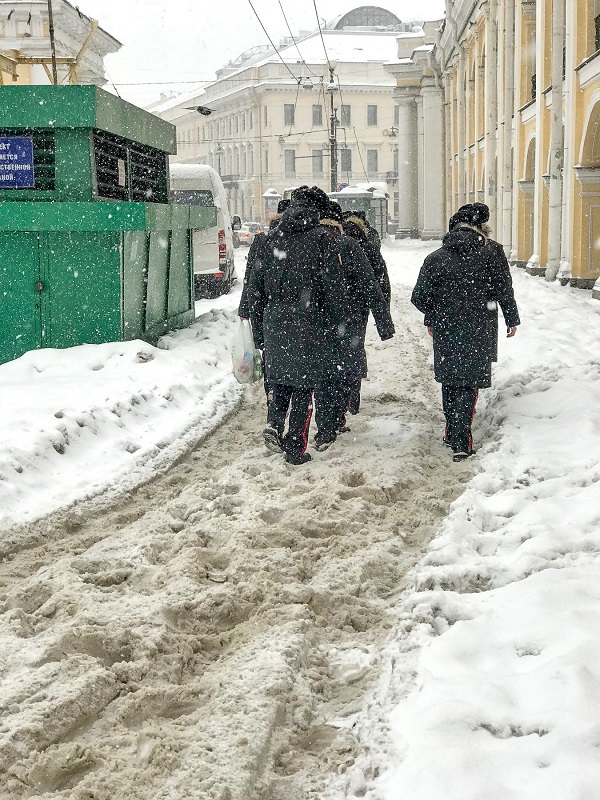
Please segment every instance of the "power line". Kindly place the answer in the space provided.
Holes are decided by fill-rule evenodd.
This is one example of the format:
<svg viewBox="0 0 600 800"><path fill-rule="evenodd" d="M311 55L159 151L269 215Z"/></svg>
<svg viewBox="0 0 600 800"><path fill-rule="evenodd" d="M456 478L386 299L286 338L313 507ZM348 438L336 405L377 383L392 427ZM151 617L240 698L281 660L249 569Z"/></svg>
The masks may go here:
<svg viewBox="0 0 600 800"><path fill-rule="evenodd" d="M257 12L256 11L252 2L252 0L247 0L254 13L257 19L269 41L275 52L290 74L291 74L295 81L299 82L300 79L294 75L288 64L285 62L283 58L274 44Z"/></svg>
<svg viewBox="0 0 600 800"><path fill-rule="evenodd" d="M325 44L319 16L316 3L316 0L313 0L313 3L318 25L318 28L323 47L329 70L332 71L332 67L329 58Z"/></svg>
<svg viewBox="0 0 600 800"><path fill-rule="evenodd" d="M229 138L219 137L218 140L214 139L198 139L187 141L179 139L177 141L182 144L204 144L208 146L212 146L219 143L229 143L243 145L248 142L259 142L268 139L278 139L285 135L280 133L278 134L263 134L262 137L258 136L249 136L242 139ZM312 128L307 131L296 132L288 134L285 138L292 136L302 136L313 133L318 133L327 132L328 128Z"/></svg>
<svg viewBox="0 0 600 800"><path fill-rule="evenodd" d="M292 32L282 4L281 0L278 0L280 8L288 29L291 38L302 61L310 73L314 77L318 77L311 69L303 57L299 49L298 44Z"/></svg>

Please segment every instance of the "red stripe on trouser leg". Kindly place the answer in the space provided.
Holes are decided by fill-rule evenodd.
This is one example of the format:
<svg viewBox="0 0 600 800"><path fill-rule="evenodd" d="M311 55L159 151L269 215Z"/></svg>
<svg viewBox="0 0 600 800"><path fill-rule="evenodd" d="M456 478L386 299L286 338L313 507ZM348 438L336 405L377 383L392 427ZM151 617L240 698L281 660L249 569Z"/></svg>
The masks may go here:
<svg viewBox="0 0 600 800"><path fill-rule="evenodd" d="M308 434L312 417L313 410L313 406L312 402L309 404L306 421L302 433L302 437L303 447L301 453L302 456L306 451L308 444Z"/></svg>

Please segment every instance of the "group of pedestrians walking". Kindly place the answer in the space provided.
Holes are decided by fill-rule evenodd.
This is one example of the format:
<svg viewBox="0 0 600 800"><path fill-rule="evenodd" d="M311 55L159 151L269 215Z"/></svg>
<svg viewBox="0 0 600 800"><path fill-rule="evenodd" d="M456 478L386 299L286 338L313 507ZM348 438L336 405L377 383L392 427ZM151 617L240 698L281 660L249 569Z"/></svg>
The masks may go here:
<svg viewBox="0 0 600 800"><path fill-rule="evenodd" d="M389 308L390 286L385 264L364 220L352 213L345 221L340 207L318 188L303 186L294 191L289 205L271 226L268 234L256 239L249 253L239 316L250 318L256 347L263 350L267 397L267 425L263 433L266 447L283 452L289 464L303 464L312 458L306 451L314 401L317 430L314 441L317 450L325 450L333 444L340 433L347 432L346 411L357 413L360 403L360 383L366 372L365 338L368 315L372 312L380 338L385 341L395 334ZM289 414L287 432L284 425Z"/></svg>
<svg viewBox="0 0 600 800"><path fill-rule="evenodd" d="M262 434L268 450L283 452L289 464L303 464L312 458L307 452L308 436L314 405L317 431L314 440L317 451L329 448L340 434L349 430L345 413L359 413L361 380L367 375L365 336L370 312L381 340L390 339L395 333L390 311L390 283L378 236L360 213L345 212L319 188L303 186L293 191L291 201L282 201L268 233L256 237L249 252L239 315L251 320L255 346L263 351L268 422ZM477 202L461 207L451 219L440 248L426 257L412 295L412 302L424 315L424 323L433 339L435 380L442 384L442 406L446 421L443 442L452 449L454 461L461 461L473 453L471 428L479 389L491 386L491 364L497 359L498 305L503 313L508 337L513 337L520 322L507 260L500 245L489 238L489 208Z"/></svg>

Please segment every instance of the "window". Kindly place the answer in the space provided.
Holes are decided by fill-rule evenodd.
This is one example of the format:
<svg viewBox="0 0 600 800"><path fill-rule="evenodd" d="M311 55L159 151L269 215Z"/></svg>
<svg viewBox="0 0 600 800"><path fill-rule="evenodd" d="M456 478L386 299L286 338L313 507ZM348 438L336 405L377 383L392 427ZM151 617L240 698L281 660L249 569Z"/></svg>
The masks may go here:
<svg viewBox="0 0 600 800"><path fill-rule="evenodd" d="M342 127L351 127L351 105L342 105L340 111L340 123Z"/></svg>
<svg viewBox="0 0 600 800"><path fill-rule="evenodd" d="M291 177L295 176L296 172L295 159L296 157L295 150L291 149L285 149L284 152L284 161L285 177Z"/></svg>
<svg viewBox="0 0 600 800"><path fill-rule="evenodd" d="M237 114L234 118L234 132L237 134L239 131L239 117Z"/></svg>
<svg viewBox="0 0 600 800"><path fill-rule="evenodd" d="M394 125L397 126L399 125L399 105L395 103L394 108L394 116L393 114Z"/></svg>
<svg viewBox="0 0 600 800"><path fill-rule="evenodd" d="M341 172L348 176L352 173L352 152L349 148L345 148L340 151L340 168Z"/></svg>
<svg viewBox="0 0 600 800"><path fill-rule="evenodd" d="M247 114L243 113L241 119L241 127L242 131L245 131L246 129L246 115Z"/></svg>
<svg viewBox="0 0 600 800"><path fill-rule="evenodd" d="M264 113L263 111L264 119L264 125L266 126L268 123L268 111L267 106L264 106Z"/></svg>
<svg viewBox="0 0 600 800"><path fill-rule="evenodd" d="M378 172L378 150L367 150L367 172L370 178L377 176Z"/></svg>
<svg viewBox="0 0 600 800"><path fill-rule="evenodd" d="M312 105L312 122L313 126L319 125L319 126L323 124L323 108L321 104L317 105Z"/></svg>
<svg viewBox="0 0 600 800"><path fill-rule="evenodd" d="M284 124L287 126L293 126L295 123L295 108L294 104L284 104Z"/></svg>
<svg viewBox="0 0 600 800"><path fill-rule="evenodd" d="M254 156L253 149L251 146L248 152L248 172L250 176L254 176Z"/></svg>
<svg viewBox="0 0 600 800"><path fill-rule="evenodd" d="M322 150L312 150L313 177L321 177L323 173L323 154ZM321 108L320 105L316 107Z"/></svg>
<svg viewBox="0 0 600 800"><path fill-rule="evenodd" d="M265 175L269 175L269 152L267 147L264 152L264 159Z"/></svg>
<svg viewBox="0 0 600 800"><path fill-rule="evenodd" d="M227 121L227 132L230 137L232 133L232 121L231 116Z"/></svg>
<svg viewBox="0 0 600 800"><path fill-rule="evenodd" d="M243 178L246 174L246 151L242 149L242 154L240 166L240 174Z"/></svg>
<svg viewBox="0 0 600 800"><path fill-rule="evenodd" d="M367 105L367 124L370 126L377 126L377 109L378 109L377 105Z"/></svg>
<svg viewBox="0 0 600 800"><path fill-rule="evenodd" d="M252 129L253 127L253 113L251 110L249 113L249 128Z"/></svg>
<svg viewBox="0 0 600 800"><path fill-rule="evenodd" d="M393 171L395 172L395 176L397 177L399 168L399 152L397 148L396 148L393 153Z"/></svg>

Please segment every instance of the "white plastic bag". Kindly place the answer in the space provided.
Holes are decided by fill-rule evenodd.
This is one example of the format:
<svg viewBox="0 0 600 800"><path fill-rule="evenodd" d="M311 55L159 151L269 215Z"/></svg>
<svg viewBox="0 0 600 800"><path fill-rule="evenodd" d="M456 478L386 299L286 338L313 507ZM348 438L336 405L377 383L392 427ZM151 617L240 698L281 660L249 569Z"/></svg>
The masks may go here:
<svg viewBox="0 0 600 800"><path fill-rule="evenodd" d="M250 322L245 319L240 319L238 327L233 338L231 351L233 372L237 381L242 384L247 384L252 383L258 380L262 377L262 362L260 351L255 350Z"/></svg>

